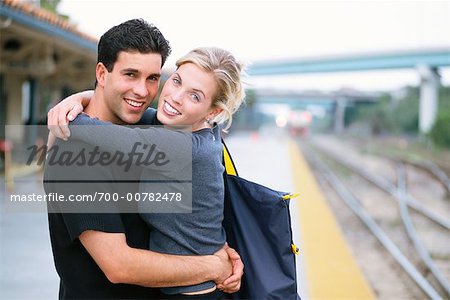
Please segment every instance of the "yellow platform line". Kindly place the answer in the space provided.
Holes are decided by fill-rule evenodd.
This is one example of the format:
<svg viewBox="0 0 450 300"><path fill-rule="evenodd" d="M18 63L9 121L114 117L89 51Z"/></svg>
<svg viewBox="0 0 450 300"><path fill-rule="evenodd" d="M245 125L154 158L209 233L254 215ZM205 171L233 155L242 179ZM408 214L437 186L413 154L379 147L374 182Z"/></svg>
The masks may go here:
<svg viewBox="0 0 450 300"><path fill-rule="evenodd" d="M301 237L300 252L303 257L307 283L306 284L309 299L313 300L352 299L375 299L374 294L355 261L332 212L325 200L309 167L294 141L290 140L289 145L293 174L294 186L296 192L300 193L300 201L296 208L297 219L300 224L300 233Z"/></svg>

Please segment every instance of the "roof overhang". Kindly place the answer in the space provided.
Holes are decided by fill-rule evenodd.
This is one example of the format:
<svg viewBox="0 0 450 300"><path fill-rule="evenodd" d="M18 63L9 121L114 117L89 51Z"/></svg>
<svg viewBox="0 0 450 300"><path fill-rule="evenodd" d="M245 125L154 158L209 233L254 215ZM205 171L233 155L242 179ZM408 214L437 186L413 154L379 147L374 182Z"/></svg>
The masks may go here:
<svg viewBox="0 0 450 300"><path fill-rule="evenodd" d="M73 32L73 30L64 29L57 25L51 24L34 16L13 8L7 6L3 3L0 7L0 16L2 19L3 24L14 23L25 28L29 28L43 35L55 38L56 41L68 43L78 48L82 48L84 51L88 51L91 55L96 56L97 50L97 41L94 39L80 33Z"/></svg>

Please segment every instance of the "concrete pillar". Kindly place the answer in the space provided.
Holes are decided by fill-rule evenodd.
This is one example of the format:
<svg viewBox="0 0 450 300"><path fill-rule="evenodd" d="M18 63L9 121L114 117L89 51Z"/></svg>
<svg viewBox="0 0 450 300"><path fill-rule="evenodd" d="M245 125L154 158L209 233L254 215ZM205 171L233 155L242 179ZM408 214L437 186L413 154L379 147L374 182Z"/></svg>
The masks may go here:
<svg viewBox="0 0 450 300"><path fill-rule="evenodd" d="M344 97L337 97L335 101L335 105L334 122L334 133L339 134L343 132L345 125L345 114L347 99Z"/></svg>
<svg viewBox="0 0 450 300"><path fill-rule="evenodd" d="M29 118L26 122L27 125L36 125L37 121L37 109L38 105L37 100L37 91L38 83L35 78L31 78L27 81L29 82ZM25 139L26 145L34 145L37 135L37 126L27 126L25 133Z"/></svg>
<svg viewBox="0 0 450 300"><path fill-rule="evenodd" d="M5 125L18 125L23 124L22 117L22 85L24 80L21 76L17 76L12 74L5 74L4 78L5 82L4 89L5 87L6 103L6 121ZM24 135L24 126L13 126L5 129L5 135L14 143L21 142Z"/></svg>
<svg viewBox="0 0 450 300"><path fill-rule="evenodd" d="M419 114L419 129L420 133L428 133L431 129L434 124L436 118L438 106L438 94L440 83L440 77L437 71L437 68L432 68L426 65L419 65L417 69L419 73L421 81L420 97Z"/></svg>

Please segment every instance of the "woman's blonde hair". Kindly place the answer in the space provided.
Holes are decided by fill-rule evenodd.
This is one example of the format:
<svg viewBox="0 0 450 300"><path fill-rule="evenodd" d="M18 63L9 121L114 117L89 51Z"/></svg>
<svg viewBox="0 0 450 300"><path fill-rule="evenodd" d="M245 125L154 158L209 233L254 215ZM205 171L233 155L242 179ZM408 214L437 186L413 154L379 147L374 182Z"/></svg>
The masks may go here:
<svg viewBox="0 0 450 300"><path fill-rule="evenodd" d="M232 120L232 116L238 109L242 103L245 97L245 91L241 78L245 73L243 64L237 61L235 57L228 51L220 48L210 47L201 47L191 51L176 62L177 67L187 63L192 63L204 70L213 74L217 84L217 90L212 100L212 107L220 108L223 111L209 121L221 124L226 123L223 129L225 131L231 126Z"/></svg>

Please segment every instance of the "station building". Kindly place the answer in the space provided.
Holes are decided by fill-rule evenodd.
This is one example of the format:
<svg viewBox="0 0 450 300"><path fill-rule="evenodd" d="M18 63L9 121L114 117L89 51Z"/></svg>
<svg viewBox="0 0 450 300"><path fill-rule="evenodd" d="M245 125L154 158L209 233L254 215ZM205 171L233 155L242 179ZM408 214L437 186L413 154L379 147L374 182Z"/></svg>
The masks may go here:
<svg viewBox="0 0 450 300"><path fill-rule="evenodd" d="M30 1L16 0L1 0L0 5L0 121L2 125L0 129L0 141L5 139L5 125L45 124L48 109L66 96L76 91L93 88L95 80L95 70L98 40L78 30L75 25L63 17L42 8ZM8 137L19 140L23 139L26 134L23 127L17 126L12 135L8 131Z"/></svg>

